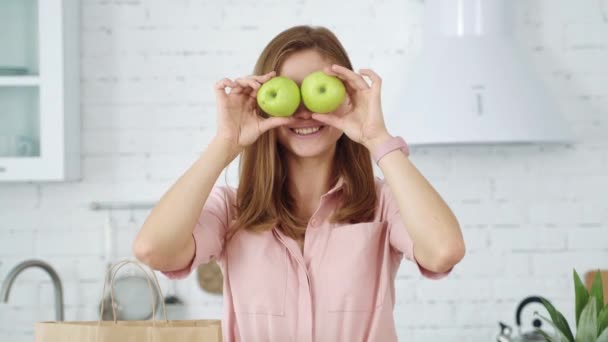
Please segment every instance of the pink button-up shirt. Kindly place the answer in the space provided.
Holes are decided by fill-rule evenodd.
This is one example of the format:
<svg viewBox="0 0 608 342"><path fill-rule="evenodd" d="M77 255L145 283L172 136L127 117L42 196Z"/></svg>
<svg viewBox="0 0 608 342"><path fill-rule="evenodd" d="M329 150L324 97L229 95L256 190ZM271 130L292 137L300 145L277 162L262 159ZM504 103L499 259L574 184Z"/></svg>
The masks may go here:
<svg viewBox="0 0 608 342"><path fill-rule="evenodd" d="M353 224L331 224L328 219L339 203L342 179L327 193L322 196L319 206L311 218L307 227L303 252L296 241L286 236L276 228L260 233L251 233L241 229L228 243L224 244L226 228L235 215L233 206L236 202L236 188L215 186L205 204L193 233L196 245L196 251L192 264L182 270L164 273L171 278L183 278L198 266L215 258L223 272L224 314L222 324L223 342L254 341L341 342L375 341L386 342L397 341L393 312L395 297L394 279L403 257L417 264L413 254L413 244L400 216L398 207L389 187L379 178L375 178L379 203L373 221ZM430 272L418 266L425 277L437 279L447 275Z"/></svg>

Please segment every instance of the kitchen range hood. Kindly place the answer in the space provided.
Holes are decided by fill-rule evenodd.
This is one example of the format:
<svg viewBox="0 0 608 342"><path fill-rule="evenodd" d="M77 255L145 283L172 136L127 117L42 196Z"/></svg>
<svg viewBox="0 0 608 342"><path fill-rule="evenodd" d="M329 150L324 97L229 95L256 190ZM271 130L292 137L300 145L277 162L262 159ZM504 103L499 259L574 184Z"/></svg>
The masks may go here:
<svg viewBox="0 0 608 342"><path fill-rule="evenodd" d="M573 141L573 134L562 118L554 101L545 89L516 43L512 31L513 2L508 0L426 0L422 49L412 65L405 70L398 67L392 70L383 88L386 97L384 110L387 126L395 134L403 135L411 145L505 143L567 143Z"/></svg>

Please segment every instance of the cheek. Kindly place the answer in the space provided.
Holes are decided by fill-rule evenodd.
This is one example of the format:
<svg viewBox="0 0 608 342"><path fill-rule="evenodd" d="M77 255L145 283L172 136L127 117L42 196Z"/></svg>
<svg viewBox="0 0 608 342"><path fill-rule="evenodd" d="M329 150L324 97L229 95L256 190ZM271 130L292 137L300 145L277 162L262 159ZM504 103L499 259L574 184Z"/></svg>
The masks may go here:
<svg viewBox="0 0 608 342"><path fill-rule="evenodd" d="M276 130L277 140L279 140L279 142L283 142L286 140L288 133L287 131L288 129L284 127L277 127Z"/></svg>
<svg viewBox="0 0 608 342"><path fill-rule="evenodd" d="M329 129L328 133L332 140L336 141L342 136L343 132L335 127L327 126L326 129L329 128Z"/></svg>

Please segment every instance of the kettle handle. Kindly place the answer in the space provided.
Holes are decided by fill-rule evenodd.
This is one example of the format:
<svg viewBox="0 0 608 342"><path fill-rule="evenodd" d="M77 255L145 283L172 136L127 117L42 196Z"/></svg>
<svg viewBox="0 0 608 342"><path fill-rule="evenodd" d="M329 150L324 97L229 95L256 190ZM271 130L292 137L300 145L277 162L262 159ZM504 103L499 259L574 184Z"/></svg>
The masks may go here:
<svg viewBox="0 0 608 342"><path fill-rule="evenodd" d="M516 312L516 324L518 328L521 328L521 314L524 307L529 304L533 302L536 302L542 304L542 300L547 300L543 297L539 296L531 296L526 298L519 304L519 305ZM539 319L535 319L533 323L533 324L536 328L540 327L542 323Z"/></svg>

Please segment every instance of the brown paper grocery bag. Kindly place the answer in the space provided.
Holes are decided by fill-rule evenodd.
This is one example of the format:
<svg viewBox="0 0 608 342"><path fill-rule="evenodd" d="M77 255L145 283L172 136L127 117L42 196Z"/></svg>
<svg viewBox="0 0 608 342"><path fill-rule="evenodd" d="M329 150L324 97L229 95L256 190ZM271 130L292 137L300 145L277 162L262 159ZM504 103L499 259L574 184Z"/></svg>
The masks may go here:
<svg viewBox="0 0 608 342"><path fill-rule="evenodd" d="M155 321L157 322L147 321L114 321L53 322L37 322L35 328L35 342L120 342L124 341L135 342L173 342L177 341L184 342L222 342L221 327L221 320L201 320L167 321Z"/></svg>
<svg viewBox="0 0 608 342"><path fill-rule="evenodd" d="M114 321L85 321L63 322L37 322L35 326L35 342L42 342L162 342L172 342L176 341L185 342L222 342L221 325L221 320L179 320L171 321L167 320L164 302L161 301L165 320L155 320L155 302L152 307L152 319L147 321L118 321L115 314L113 284L117 271L127 264L136 264L146 275L149 287L153 291L149 275L137 261L126 260L113 265L108 271L108 276L111 284L110 289L112 308ZM154 272L152 273L159 298L163 298L161 290ZM100 317L103 311L105 301L101 300ZM106 280L103 288L102 297L105 293L105 288Z"/></svg>

